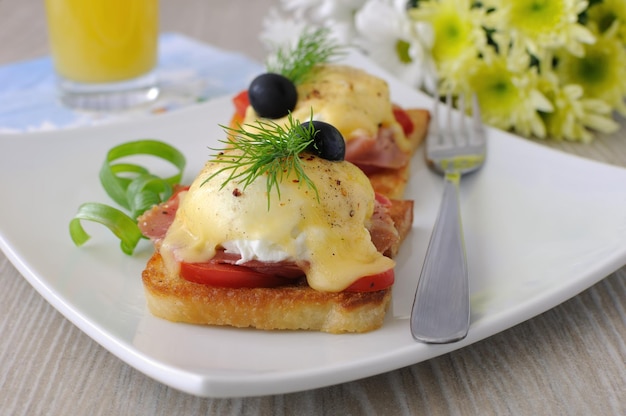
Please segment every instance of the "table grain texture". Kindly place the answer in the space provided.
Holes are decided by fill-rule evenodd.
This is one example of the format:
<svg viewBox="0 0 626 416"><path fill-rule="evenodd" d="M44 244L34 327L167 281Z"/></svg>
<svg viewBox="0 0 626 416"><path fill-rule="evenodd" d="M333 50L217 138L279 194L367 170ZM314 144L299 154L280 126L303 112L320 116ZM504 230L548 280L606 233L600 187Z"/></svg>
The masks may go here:
<svg viewBox="0 0 626 416"><path fill-rule="evenodd" d="M183 393L153 380L119 360L76 328L41 297L0 252L0 415L249 415L626 415L626 266L573 298L538 316L501 333L457 351L411 366L361 380L309 391L281 395L232 399L206 399ZM263 17L270 6L277 4L278 0L161 0L161 30L179 32L216 46L242 52L260 61L265 53L258 39ZM43 0L0 0L0 64L39 57L48 53ZM626 168L626 122L622 119L622 129L615 134L600 138L590 145L546 143L550 147ZM3 203L11 196L3 195Z"/></svg>

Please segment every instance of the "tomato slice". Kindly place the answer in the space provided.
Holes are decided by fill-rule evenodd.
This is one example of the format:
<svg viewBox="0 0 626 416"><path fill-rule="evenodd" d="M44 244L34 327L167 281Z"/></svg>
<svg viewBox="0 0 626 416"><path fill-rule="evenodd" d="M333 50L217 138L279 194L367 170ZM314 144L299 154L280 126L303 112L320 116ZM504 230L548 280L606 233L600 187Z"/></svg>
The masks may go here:
<svg viewBox="0 0 626 416"><path fill-rule="evenodd" d="M173 192L169 199L167 200L172 200L178 197L179 193L184 192L189 190L190 186L191 185L184 185L178 184L173 187Z"/></svg>
<svg viewBox="0 0 626 416"><path fill-rule="evenodd" d="M243 120L245 116L246 110L249 105L248 90L243 90L235 96L232 100L235 107L235 115Z"/></svg>
<svg viewBox="0 0 626 416"><path fill-rule="evenodd" d="M293 279L283 278L255 271L243 266L221 263L190 263L182 262L180 273L181 277L189 281L212 286L236 288L270 287L274 287L293 282Z"/></svg>
<svg viewBox="0 0 626 416"><path fill-rule="evenodd" d="M397 105L393 105L393 114L395 119L401 126L404 132L405 136L409 136L413 132L414 128L413 122L406 111Z"/></svg>
<svg viewBox="0 0 626 416"><path fill-rule="evenodd" d="M190 263L182 262L180 273L181 277L192 282L213 286L234 288L275 287L295 282L293 278L285 277L278 277L271 274L259 272L247 267L232 264L208 262L200 263ZM362 277L349 286L345 291L354 292L368 292L382 290L387 288L393 285L395 279L394 269L390 269L382 273Z"/></svg>
<svg viewBox="0 0 626 416"><path fill-rule="evenodd" d="M367 292L383 290L393 285L395 278L394 268L378 274L376 274L362 277L349 286L345 291L356 292Z"/></svg>

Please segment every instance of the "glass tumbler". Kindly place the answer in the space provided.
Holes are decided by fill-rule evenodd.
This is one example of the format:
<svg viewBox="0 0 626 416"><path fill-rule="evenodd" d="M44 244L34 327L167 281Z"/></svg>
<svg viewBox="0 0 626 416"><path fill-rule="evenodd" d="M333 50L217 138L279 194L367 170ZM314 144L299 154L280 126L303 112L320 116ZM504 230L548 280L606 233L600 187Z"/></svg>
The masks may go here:
<svg viewBox="0 0 626 416"><path fill-rule="evenodd" d="M155 100L159 93L155 69L158 52L158 0L45 0L50 48L58 83L59 96L62 103L74 109L105 111L122 110L146 104Z"/></svg>

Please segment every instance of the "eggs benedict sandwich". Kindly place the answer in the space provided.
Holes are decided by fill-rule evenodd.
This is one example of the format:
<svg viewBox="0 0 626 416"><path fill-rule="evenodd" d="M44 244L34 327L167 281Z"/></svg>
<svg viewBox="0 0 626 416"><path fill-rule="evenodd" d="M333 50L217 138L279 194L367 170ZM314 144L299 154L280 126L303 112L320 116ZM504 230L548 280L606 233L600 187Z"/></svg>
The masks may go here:
<svg viewBox="0 0 626 416"><path fill-rule="evenodd" d="M314 330L334 333L370 331L381 326L391 298L391 288L394 281L394 257L412 225L413 201L393 200L375 192L368 177L355 165L345 160L345 141L337 129L327 123L311 120L301 123L289 115L285 126L273 122L257 121L255 133L226 127L229 137L188 188L184 188L167 201L145 212L138 220L141 231L154 242L155 250L142 275L149 310L156 316L176 322L283 330Z"/></svg>
<svg viewBox="0 0 626 416"><path fill-rule="evenodd" d="M286 125L288 113L297 119L306 119L313 110L313 118L333 125L340 131L346 142L346 159L361 168L369 178L376 192L394 198L400 198L403 194L408 178L411 157L425 137L430 116L428 111L423 109L404 109L392 103L387 82L358 68L345 65L331 64L328 60L336 51L337 47L328 41L323 30L312 32L304 32L294 50L280 51L274 60L268 62L268 72L260 75L252 81L248 89L234 98L235 113L230 125L250 126L260 118L270 119L279 124Z"/></svg>

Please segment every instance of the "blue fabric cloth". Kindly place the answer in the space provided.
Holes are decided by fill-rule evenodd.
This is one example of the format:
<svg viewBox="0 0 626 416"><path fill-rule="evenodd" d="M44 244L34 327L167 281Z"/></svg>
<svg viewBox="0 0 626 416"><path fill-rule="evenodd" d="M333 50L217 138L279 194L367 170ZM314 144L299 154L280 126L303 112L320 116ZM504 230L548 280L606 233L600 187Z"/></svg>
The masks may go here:
<svg viewBox="0 0 626 416"><path fill-rule="evenodd" d="M163 33L159 40L159 62L156 70L161 88L161 95L151 106L117 113L95 113L75 111L65 107L58 101L56 93L56 81L51 59L47 57L0 66L0 133L16 133L49 130L107 123L134 117L139 113L157 114L175 110L227 94L233 94L247 87L252 78L263 70L263 65L240 54L221 50L176 33Z"/></svg>

